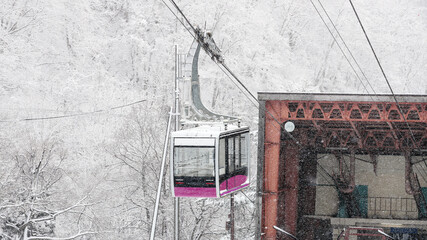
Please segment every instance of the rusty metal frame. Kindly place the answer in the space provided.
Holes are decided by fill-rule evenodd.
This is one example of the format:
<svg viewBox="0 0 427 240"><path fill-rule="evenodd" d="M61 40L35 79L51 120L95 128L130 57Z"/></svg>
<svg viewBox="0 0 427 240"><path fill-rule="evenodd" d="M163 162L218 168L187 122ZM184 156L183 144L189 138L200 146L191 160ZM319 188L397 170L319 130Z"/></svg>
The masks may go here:
<svg viewBox="0 0 427 240"><path fill-rule="evenodd" d="M378 232L378 230L384 231L383 230L382 228L376 228L358 227L352 227L350 228L346 228L344 232L344 238L345 240L349 240L350 238L350 236L366 236L375 237L375 236L382 240L386 240L387 239L386 236L383 235ZM354 230L359 231L359 230L364 231L375 231L371 233L360 233L356 232L354 233L350 231Z"/></svg>
<svg viewBox="0 0 427 240"><path fill-rule="evenodd" d="M315 149L319 152L331 153L333 149L347 149L347 154L351 151L361 152L375 156L383 154L402 154L409 151L414 155L422 154L420 150L427 150L427 95L402 95L396 96L403 111L403 116L391 95L372 96L368 95L342 94L295 94L273 93L259 93L260 105L260 133L259 140L258 183L257 187L258 195L259 223L256 238L261 239L277 239L276 231L273 227L279 221L283 221L286 231L296 235L296 222L298 218L298 214L290 210L289 205L295 207L298 201L298 178L298 152L305 148ZM282 123L289 121L294 121L296 128L292 135L301 145L297 146L291 142L295 139L281 139L282 129L277 122ZM285 151L289 151L295 156L287 159L283 159L282 153L286 156L289 152L281 153L283 144L288 145ZM283 173L289 174L289 170L294 173L290 176L286 175L284 187L280 182ZM285 168L281 161L287 161L288 165ZM375 159L372 159L375 168ZM414 140L410 131L414 134Z"/></svg>
<svg viewBox="0 0 427 240"><path fill-rule="evenodd" d="M286 121L293 121L301 126L299 133L300 139L304 145L326 148L331 147L346 147L350 145L355 145L359 149L384 149L392 151L394 150L427 148L427 103L401 103L400 105L403 111L403 115L399 112L396 102L342 102L320 101L280 101L280 114L286 118ZM405 119L410 127L410 129L406 126ZM413 133L415 138L410 135ZM267 101L268 104L273 101Z"/></svg>

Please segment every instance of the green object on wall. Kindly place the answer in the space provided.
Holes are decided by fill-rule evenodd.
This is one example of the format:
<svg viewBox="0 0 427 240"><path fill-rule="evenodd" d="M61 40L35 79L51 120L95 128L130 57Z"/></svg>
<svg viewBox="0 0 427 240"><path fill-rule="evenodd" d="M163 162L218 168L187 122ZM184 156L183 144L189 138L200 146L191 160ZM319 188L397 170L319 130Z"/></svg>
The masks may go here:
<svg viewBox="0 0 427 240"><path fill-rule="evenodd" d="M368 216L368 186L366 185L357 185L355 191L352 193L355 194L356 201L358 202L359 211L360 213L360 217L367 218Z"/></svg>
<svg viewBox="0 0 427 240"><path fill-rule="evenodd" d="M368 214L368 185L356 185L354 191L349 194L345 194L338 191L339 203L337 217L341 218L345 218L358 217L367 218Z"/></svg>
<svg viewBox="0 0 427 240"><path fill-rule="evenodd" d="M421 190L421 192L423 196L424 197L420 199L424 199L424 201L421 201L420 204L419 218L427 218L427 208L426 204L427 204L425 200L427 200L427 187L422 187Z"/></svg>

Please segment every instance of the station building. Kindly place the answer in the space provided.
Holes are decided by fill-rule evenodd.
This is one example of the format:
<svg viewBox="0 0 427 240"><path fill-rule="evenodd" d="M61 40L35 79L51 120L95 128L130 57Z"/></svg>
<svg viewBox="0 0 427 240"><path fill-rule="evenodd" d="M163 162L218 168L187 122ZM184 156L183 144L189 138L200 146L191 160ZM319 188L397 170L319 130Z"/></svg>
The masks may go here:
<svg viewBox="0 0 427 240"><path fill-rule="evenodd" d="M300 239L371 239L383 239L384 233L397 239L427 239L427 95L378 95L287 93L259 92L258 97L260 102L257 174L257 197L258 225L256 239L293 239L289 233ZM355 235L349 236L349 229L354 230Z"/></svg>

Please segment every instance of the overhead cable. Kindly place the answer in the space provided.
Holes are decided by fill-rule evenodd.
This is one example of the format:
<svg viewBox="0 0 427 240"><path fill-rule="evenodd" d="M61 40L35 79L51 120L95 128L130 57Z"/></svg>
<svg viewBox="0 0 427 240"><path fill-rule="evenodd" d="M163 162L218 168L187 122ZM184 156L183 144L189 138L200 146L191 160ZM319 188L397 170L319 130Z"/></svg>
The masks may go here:
<svg viewBox="0 0 427 240"><path fill-rule="evenodd" d="M320 0L318 0L319 3L324 12L329 20L333 26L339 37L343 43L345 47L361 73L375 95L377 95L377 94L367 77L364 72L361 68L351 51L344 40L337 28L333 21L324 7Z"/></svg>
<svg viewBox="0 0 427 240"><path fill-rule="evenodd" d="M416 140L414 134L407 121L403 111L400 105L392 88L387 77L381 64L374 49L368 36L363 25L355 8L353 4L352 0L349 0L350 3L359 23L360 27L361 27L369 45L376 60L384 78L389 88L396 103L401 114L403 119L407 126L410 132L413 141L416 143Z"/></svg>
<svg viewBox="0 0 427 240"><path fill-rule="evenodd" d="M414 134L405 117L404 113L388 80L376 54L363 26L353 4L351 0L349 0L355 14L361 27L368 42L375 57L385 79L392 94L393 98L396 103L404 121L405 122L415 145L416 141ZM371 84L355 58L354 57L344 40L324 7L320 0L318 0L319 3L329 20L332 24L341 40L343 41L344 45L347 49L356 64L375 95L378 95L373 88ZM315 9L317 13L326 27L336 43L349 64L355 73L360 82L361 82L367 93L369 92L350 62L344 53L340 45L337 41L335 37L329 27L324 20L319 11L315 5L312 0L309 0ZM373 100L372 95L371 98Z"/></svg>
<svg viewBox="0 0 427 240"><path fill-rule="evenodd" d="M144 98L143 100L139 100L134 102L122 105L109 108L105 109L101 109L93 111L80 113L71 114L55 116L44 117L24 118L13 120L0 120L0 122L17 122L32 121L47 120L51 120L64 118L68 118L82 116L94 114L96 114L109 111L127 107L142 103L146 101Z"/></svg>
<svg viewBox="0 0 427 240"><path fill-rule="evenodd" d="M366 86L353 66L339 43L331 30L315 5L312 0L310 0L311 3L314 8L329 32L333 38L334 42L335 42L346 60L349 64L351 68L355 74L357 78L361 83L366 92L369 93L369 92ZM371 95L371 98L374 102L374 100Z"/></svg>

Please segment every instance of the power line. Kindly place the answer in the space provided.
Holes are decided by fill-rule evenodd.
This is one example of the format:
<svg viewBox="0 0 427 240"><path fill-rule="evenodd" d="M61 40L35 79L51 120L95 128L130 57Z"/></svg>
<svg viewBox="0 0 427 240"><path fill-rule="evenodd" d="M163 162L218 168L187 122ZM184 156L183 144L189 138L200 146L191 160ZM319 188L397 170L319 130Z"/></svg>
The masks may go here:
<svg viewBox="0 0 427 240"><path fill-rule="evenodd" d="M325 173L323 173L320 171L319 172L326 181L328 184L335 185L333 176L327 172L325 168L319 163L321 162L317 162L318 165L320 170L322 170ZM332 178L332 182L331 184L328 178L323 175L326 174L331 180Z"/></svg>
<svg viewBox="0 0 427 240"><path fill-rule="evenodd" d="M344 45L350 54L350 55L354 61L367 82L370 87L374 93L374 95L378 96L378 95L373 88L370 82L363 71L352 53L345 42L341 35L336 26L330 17L320 0L318 0L319 3L335 30L342 41ZM365 85L357 73L347 57L344 52L331 30L315 5L312 0L310 0L311 3L314 8L331 35L338 46L343 55L351 67L359 81L360 81L366 92L369 93L369 92ZM390 85L389 85L390 89L392 92L393 97L396 102L404 120L409 130L410 130L411 136L415 145L416 141L414 135L411 128L410 127L399 104L393 91L392 90ZM386 76L384 72L381 67L381 69L383 72L384 76ZM374 101L373 97L371 96L370 96L373 101ZM372 50L373 50L372 45L370 45ZM367 37L365 30L365 36ZM386 79L388 84L389 84L387 79L386 77ZM377 59L377 60L379 64L378 57ZM353 6L353 10L355 10L354 8ZM369 38L368 41L370 43ZM356 15L357 17L357 12ZM363 30L363 25L362 28Z"/></svg>
<svg viewBox="0 0 427 240"><path fill-rule="evenodd" d="M353 66L339 43L329 27L324 19L320 13L318 9L315 5L312 0L310 0L311 3L314 8L329 32L333 38L338 47L346 60L349 64L351 68L355 74L357 78L361 83L366 92L369 93L369 92L366 86L361 79L359 75ZM372 95L371 98L373 101Z"/></svg>
<svg viewBox="0 0 427 240"><path fill-rule="evenodd" d="M393 98L396 103L406 125L409 131L414 144L416 144L416 140L413 132L409 124L406 119L403 111L394 93L382 67L369 39L363 26L353 4L351 0L349 0L355 13L361 27L370 46L385 79L392 94ZM319 3L329 20L334 27L338 35L341 39L343 41L344 45L347 49L367 82L375 95L378 95L373 88L368 79L355 58L348 47L335 25L324 7L320 0L318 0ZM337 41L335 37L323 18L315 5L312 0L309 0L315 9L317 13L322 20L331 35L346 59L355 73L357 77L362 84L366 91L366 92L370 93L369 92L350 62L344 53L340 45ZM371 98L373 100L372 95Z"/></svg>
<svg viewBox="0 0 427 240"><path fill-rule="evenodd" d="M29 118L25 118L14 120L0 120L0 122L16 122L31 121L50 120L56 119L67 118L82 116L100 113L123 108L135 105L146 101L148 100L142 99L144 100L139 100L134 102L122 105L109 108L105 109L101 109L89 112L78 113L74 114L62 115L57 116L41 117Z"/></svg>
<svg viewBox="0 0 427 240"><path fill-rule="evenodd" d="M256 103L251 100L251 96L252 98L253 96L245 87L246 92L240 88L243 88L236 83L235 82L231 76L230 78L229 72L220 67L223 66L215 62L223 73L231 80L232 80L232 83L244 94L246 98L248 98L253 105L257 108L259 107L259 101L256 99L255 98ZM250 94L250 96L246 95L249 94ZM241 82L238 83L241 84Z"/></svg>
<svg viewBox="0 0 427 240"><path fill-rule="evenodd" d="M281 124L274 115L263 106L260 105L259 101L249 90L237 76L223 63L221 63L221 67L222 65L233 77L247 92L258 104L258 107L260 107L268 113L279 126L280 128L279 130L281 131ZM284 131L297 145L301 146L301 145L297 139L289 132L288 131ZM228 78L232 81L232 78L222 69L218 63L216 63L222 71L226 74ZM250 98L250 97L245 94L246 97L253 103Z"/></svg>
<svg viewBox="0 0 427 240"><path fill-rule="evenodd" d="M345 47L348 51L351 57L354 61L359 70L362 74L364 78L367 82L374 94L377 95L376 91L375 91L367 77L364 72L361 68L354 56L347 45L337 28L333 21L324 7L320 0L318 0L319 3L321 7L325 13L329 20L333 26L339 37L342 41Z"/></svg>
<svg viewBox="0 0 427 240"><path fill-rule="evenodd" d="M259 101L249 90L240 80L228 67L225 63L221 63L221 64L233 77L248 93L259 105Z"/></svg>
<svg viewBox="0 0 427 240"><path fill-rule="evenodd" d="M396 97L387 77L381 64L378 58L369 38L362 23L356 10L353 4L352 0L349 0L349 1L360 25L366 38L369 45L381 71L384 78L390 90L395 101L402 116L404 121L406 124L409 130L413 141L416 143L416 140L414 134L407 121L403 111Z"/></svg>
<svg viewBox="0 0 427 240"><path fill-rule="evenodd" d="M250 199L243 191L240 191L240 193L242 193L254 206L255 204L255 202Z"/></svg>
<svg viewBox="0 0 427 240"><path fill-rule="evenodd" d="M258 108L263 108L273 119L279 126L280 130L279 128L280 132L281 130L282 125L274 115L263 106L261 106L259 101L249 90L237 76L223 63L221 63L221 67L222 65L233 77L247 92L250 96L250 97L244 94L254 105L250 98L251 96L258 104ZM297 139L289 132L288 131L284 131L297 145L301 146L301 145ZM216 63L222 71L226 74L228 78L232 81L232 78L222 69L218 63ZM240 88L239 90L240 90L243 92Z"/></svg>

